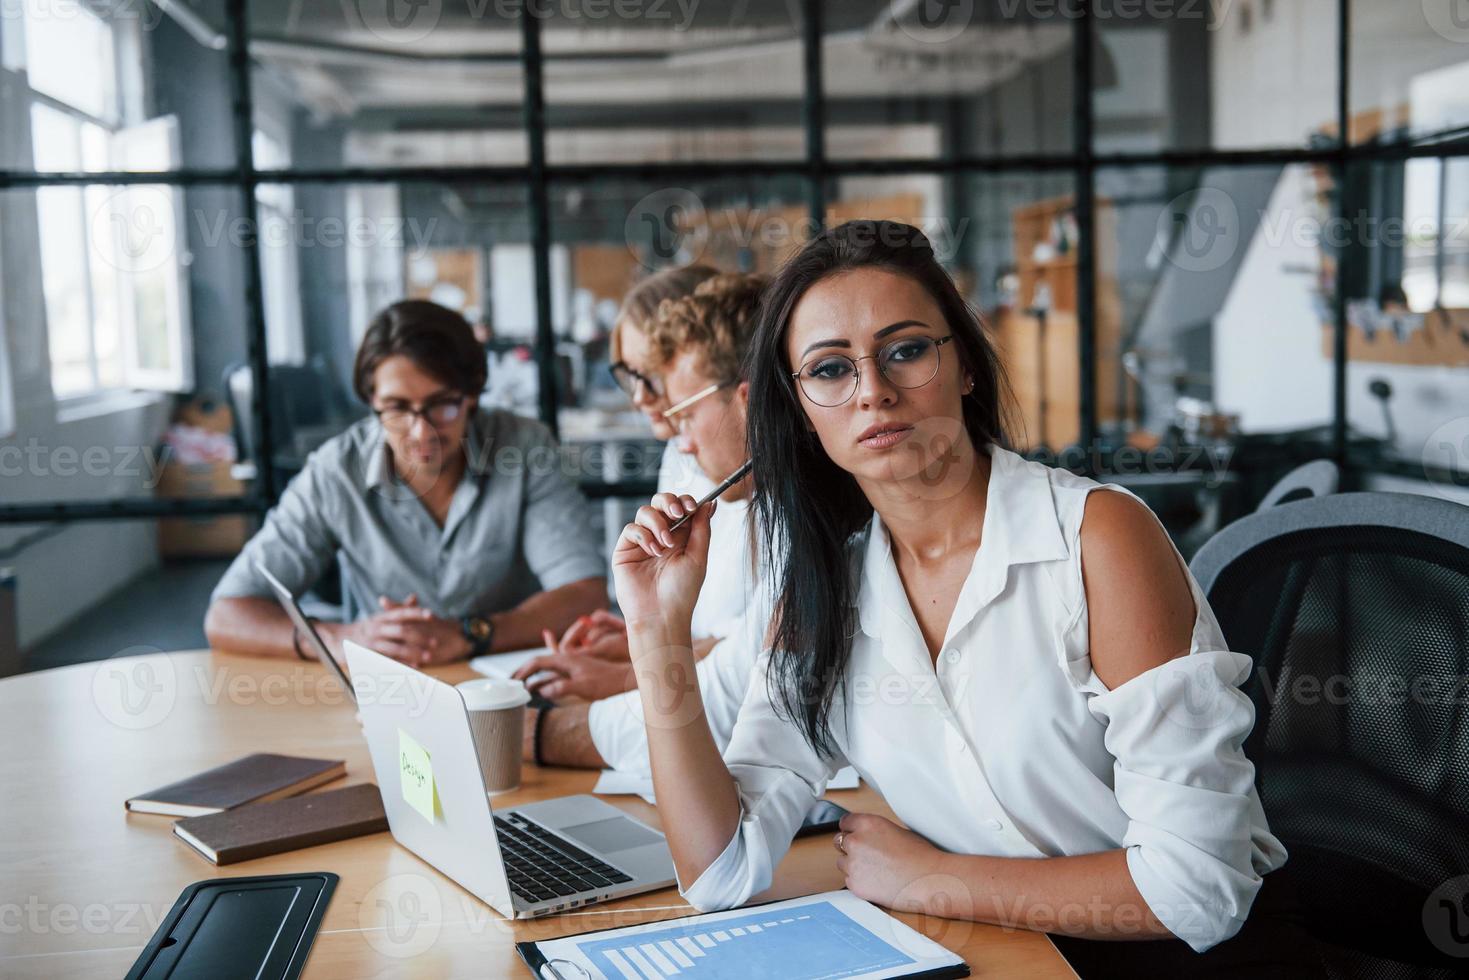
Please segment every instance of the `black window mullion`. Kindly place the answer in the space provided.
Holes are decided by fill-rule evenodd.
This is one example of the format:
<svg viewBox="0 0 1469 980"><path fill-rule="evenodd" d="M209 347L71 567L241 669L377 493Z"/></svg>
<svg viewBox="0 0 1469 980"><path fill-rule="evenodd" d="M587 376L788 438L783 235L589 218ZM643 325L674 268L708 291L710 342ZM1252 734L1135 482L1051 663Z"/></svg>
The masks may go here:
<svg viewBox="0 0 1469 980"><path fill-rule="evenodd" d="M825 101L823 65L823 0L803 0L802 26L804 91L803 96L803 112L808 180L808 209L813 228L825 227L826 197Z"/></svg>
<svg viewBox="0 0 1469 980"><path fill-rule="evenodd" d="M1077 239L1076 300L1078 325L1079 389L1079 443L1086 450L1081 456L1088 461L1094 458L1098 435L1095 286L1095 165L1093 139L1093 108L1091 84L1093 27L1090 2L1079 4L1073 39L1073 136L1075 157L1075 208L1078 233Z"/></svg>
<svg viewBox="0 0 1469 980"><path fill-rule="evenodd" d="M270 384L262 280L259 258L259 226L256 190L258 181L253 162L253 98L248 47L248 23L245 0L228 0L227 15L229 22L229 68L236 156L235 179L245 226L256 233L244 236L241 259L245 265L245 312L247 324L247 354L252 376L252 420L256 433L256 468L255 495L272 505L276 498L273 437L269 388Z"/></svg>
<svg viewBox="0 0 1469 980"><path fill-rule="evenodd" d="M529 3L521 6L523 85L523 116L528 144L527 197L535 282L536 330L535 354L539 381L539 413L554 435L559 432L555 338L552 319L550 248L550 202L546 167L545 114L543 75L544 64L541 50L540 19Z"/></svg>
<svg viewBox="0 0 1469 980"><path fill-rule="evenodd" d="M1338 132L1337 155L1331 166L1334 188L1336 217L1346 221L1347 197L1345 192L1351 158L1350 123L1350 16L1351 0L1338 0L1338 74L1337 105ZM1347 434L1348 393L1347 388L1347 323L1345 287L1341 273L1342 265L1338 255L1332 300L1333 314L1333 407L1331 437L1332 456L1338 467L1348 467Z"/></svg>

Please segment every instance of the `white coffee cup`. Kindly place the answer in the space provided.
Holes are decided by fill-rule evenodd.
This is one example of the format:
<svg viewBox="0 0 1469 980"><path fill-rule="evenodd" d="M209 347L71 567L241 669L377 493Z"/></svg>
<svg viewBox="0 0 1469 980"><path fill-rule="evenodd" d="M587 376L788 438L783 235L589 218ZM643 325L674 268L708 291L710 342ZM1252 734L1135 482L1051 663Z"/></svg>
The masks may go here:
<svg viewBox="0 0 1469 980"><path fill-rule="evenodd" d="M455 685L466 704L486 791L493 796L519 788L521 780L524 717L525 707L531 696L522 682L504 678L478 678Z"/></svg>

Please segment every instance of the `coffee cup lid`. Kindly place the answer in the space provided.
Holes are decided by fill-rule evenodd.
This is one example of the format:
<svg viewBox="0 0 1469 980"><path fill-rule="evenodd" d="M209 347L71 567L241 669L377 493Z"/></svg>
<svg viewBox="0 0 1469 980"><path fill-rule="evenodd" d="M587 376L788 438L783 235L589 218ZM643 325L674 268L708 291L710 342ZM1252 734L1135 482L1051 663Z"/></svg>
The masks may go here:
<svg viewBox="0 0 1469 980"><path fill-rule="evenodd" d="M517 707L528 703L532 697L521 681L505 678L477 678L455 685L463 698L468 710L493 710Z"/></svg>

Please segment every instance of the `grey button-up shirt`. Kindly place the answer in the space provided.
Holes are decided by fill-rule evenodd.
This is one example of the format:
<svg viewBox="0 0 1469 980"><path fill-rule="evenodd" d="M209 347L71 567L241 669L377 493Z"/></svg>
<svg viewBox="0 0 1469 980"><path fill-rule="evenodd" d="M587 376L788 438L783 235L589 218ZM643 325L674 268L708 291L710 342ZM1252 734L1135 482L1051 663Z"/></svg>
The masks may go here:
<svg viewBox="0 0 1469 980"><path fill-rule="evenodd" d="M339 553L349 575L356 608L376 611L380 595L400 601L413 592L424 606L443 616L483 615L511 608L535 593L607 573L587 502L562 471L560 452L543 424L502 411L479 409L467 427L464 446L468 463L441 529L415 494L396 477L381 428L375 417L362 420L315 451L218 584L212 598L274 595L253 566L257 559L298 596L317 581L335 553Z"/></svg>

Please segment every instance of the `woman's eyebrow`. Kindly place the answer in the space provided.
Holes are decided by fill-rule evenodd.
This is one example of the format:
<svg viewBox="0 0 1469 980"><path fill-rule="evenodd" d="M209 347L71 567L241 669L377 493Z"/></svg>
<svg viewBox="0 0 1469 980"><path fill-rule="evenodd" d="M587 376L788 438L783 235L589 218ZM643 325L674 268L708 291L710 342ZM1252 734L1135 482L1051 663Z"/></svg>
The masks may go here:
<svg viewBox="0 0 1469 980"><path fill-rule="evenodd" d="M897 322L882 328L874 333L873 338L879 340L901 329L912 326L925 327L929 326L921 321L909 319ZM828 339L815 342L807 347L802 354L803 358L813 350L830 347L849 348L853 345L845 339Z"/></svg>

